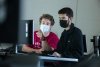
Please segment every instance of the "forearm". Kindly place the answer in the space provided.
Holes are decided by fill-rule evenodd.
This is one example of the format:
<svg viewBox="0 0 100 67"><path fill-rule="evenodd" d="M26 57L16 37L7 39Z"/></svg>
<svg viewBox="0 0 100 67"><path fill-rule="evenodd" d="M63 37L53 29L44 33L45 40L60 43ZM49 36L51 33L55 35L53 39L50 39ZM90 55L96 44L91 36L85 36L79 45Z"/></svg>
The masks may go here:
<svg viewBox="0 0 100 67"><path fill-rule="evenodd" d="M34 52L36 50L32 48L31 48L26 45L23 45L22 47L22 51L25 52Z"/></svg>

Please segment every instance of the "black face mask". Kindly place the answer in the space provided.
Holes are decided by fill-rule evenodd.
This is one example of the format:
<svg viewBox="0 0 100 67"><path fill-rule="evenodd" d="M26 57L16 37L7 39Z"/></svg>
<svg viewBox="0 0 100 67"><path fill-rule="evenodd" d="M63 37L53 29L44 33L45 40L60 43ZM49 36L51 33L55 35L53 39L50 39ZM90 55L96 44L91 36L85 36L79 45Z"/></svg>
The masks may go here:
<svg viewBox="0 0 100 67"><path fill-rule="evenodd" d="M67 28L69 25L68 20L60 20L60 26L64 28Z"/></svg>

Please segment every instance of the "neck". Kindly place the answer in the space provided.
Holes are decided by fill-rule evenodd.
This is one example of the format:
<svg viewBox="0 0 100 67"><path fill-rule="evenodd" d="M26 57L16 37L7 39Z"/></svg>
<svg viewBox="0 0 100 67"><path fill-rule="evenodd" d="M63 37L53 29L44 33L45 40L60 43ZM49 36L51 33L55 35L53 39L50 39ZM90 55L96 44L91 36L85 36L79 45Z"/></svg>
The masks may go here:
<svg viewBox="0 0 100 67"><path fill-rule="evenodd" d="M65 27L65 30L69 30L71 28L71 24L73 23L69 23L69 25L66 29Z"/></svg>
<svg viewBox="0 0 100 67"><path fill-rule="evenodd" d="M70 28L71 27L67 27L66 29L65 27L65 30L69 30Z"/></svg>
<svg viewBox="0 0 100 67"><path fill-rule="evenodd" d="M43 33L44 37L45 37L49 36L50 32L45 32L47 33Z"/></svg>

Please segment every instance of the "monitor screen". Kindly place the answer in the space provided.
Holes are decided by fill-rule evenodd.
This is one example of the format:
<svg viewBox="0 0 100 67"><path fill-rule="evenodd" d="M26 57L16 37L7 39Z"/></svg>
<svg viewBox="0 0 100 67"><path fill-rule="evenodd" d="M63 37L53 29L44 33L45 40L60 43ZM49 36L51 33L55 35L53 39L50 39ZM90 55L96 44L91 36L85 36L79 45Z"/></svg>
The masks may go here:
<svg viewBox="0 0 100 67"><path fill-rule="evenodd" d="M33 44L33 40L34 38L33 36L34 32L33 34L34 30L34 25L33 20L21 20L19 24L18 38L18 44Z"/></svg>
<svg viewBox="0 0 100 67"><path fill-rule="evenodd" d="M17 43L18 39L18 28L19 14L19 0L0 0L0 43Z"/></svg>

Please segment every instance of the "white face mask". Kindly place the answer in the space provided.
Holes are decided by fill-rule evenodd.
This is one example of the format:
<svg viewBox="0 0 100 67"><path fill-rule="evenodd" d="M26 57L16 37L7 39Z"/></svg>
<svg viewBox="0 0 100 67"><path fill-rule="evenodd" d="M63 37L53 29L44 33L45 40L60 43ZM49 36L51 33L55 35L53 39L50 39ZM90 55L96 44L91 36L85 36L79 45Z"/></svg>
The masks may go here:
<svg viewBox="0 0 100 67"><path fill-rule="evenodd" d="M46 33L50 32L50 26L42 24L40 26L40 31L41 29L42 33Z"/></svg>

